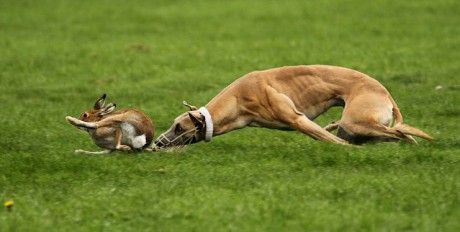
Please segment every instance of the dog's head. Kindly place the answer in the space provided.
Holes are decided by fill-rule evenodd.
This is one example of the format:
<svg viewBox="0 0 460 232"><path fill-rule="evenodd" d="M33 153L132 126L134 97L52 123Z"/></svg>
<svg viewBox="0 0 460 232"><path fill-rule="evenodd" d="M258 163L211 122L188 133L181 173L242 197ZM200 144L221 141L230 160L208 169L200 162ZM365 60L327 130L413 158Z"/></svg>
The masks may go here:
<svg viewBox="0 0 460 232"><path fill-rule="evenodd" d="M189 111L184 113L175 119L171 127L165 132L158 137L155 141L156 148L159 149L169 147L186 145L198 142L204 140L205 136L205 128L206 124L205 121L205 117L198 111L197 107L189 105L185 100L183 104L189 107Z"/></svg>

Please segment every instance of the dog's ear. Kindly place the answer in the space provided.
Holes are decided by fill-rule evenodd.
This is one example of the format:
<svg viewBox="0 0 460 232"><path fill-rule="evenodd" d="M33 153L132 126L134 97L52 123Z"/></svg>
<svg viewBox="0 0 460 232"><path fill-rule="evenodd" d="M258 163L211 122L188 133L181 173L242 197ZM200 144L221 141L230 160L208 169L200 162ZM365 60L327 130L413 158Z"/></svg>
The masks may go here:
<svg viewBox="0 0 460 232"><path fill-rule="evenodd" d="M102 109L105 103L106 94L104 93L95 103L93 108L94 110L98 110Z"/></svg>
<svg viewBox="0 0 460 232"><path fill-rule="evenodd" d="M192 111L199 109L195 106L193 106L188 103L184 100L183 103L185 106L189 107L189 110Z"/></svg>
<svg viewBox="0 0 460 232"><path fill-rule="evenodd" d="M106 107L101 110L98 115L101 116L103 116L111 113L116 108L116 104L112 103L109 103Z"/></svg>
<svg viewBox="0 0 460 232"><path fill-rule="evenodd" d="M199 114L198 116L193 114L192 112L188 112L189 116L191 119L193 123L197 129L202 129L204 127L205 123L204 119Z"/></svg>

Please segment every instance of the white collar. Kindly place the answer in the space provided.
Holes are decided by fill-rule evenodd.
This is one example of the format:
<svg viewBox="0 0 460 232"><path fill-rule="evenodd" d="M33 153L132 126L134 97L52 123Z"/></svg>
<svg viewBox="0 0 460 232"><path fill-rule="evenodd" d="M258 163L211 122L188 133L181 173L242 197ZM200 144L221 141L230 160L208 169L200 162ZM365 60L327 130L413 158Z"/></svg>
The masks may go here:
<svg viewBox="0 0 460 232"><path fill-rule="evenodd" d="M210 142L212 138L213 134L213 122L211 116L209 112L205 107L201 107L199 110L200 114L204 116L205 118L205 122L206 132L204 141L206 142Z"/></svg>

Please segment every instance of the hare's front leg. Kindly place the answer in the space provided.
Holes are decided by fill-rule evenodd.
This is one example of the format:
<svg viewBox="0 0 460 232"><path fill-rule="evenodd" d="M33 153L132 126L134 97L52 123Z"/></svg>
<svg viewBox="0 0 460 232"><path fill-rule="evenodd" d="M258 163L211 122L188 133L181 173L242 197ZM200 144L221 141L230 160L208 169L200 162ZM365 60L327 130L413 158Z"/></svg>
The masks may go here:
<svg viewBox="0 0 460 232"><path fill-rule="evenodd" d="M76 152L75 153L91 154L93 155L106 154L110 153L113 151L108 149L105 150L93 152L89 151L81 150L82 149L78 149L74 151Z"/></svg>
<svg viewBox="0 0 460 232"><path fill-rule="evenodd" d="M117 150L124 151L130 151L131 149L131 147L126 145L122 145L121 143L122 137L122 132L121 128L117 128L115 132L115 137L114 135L115 141L115 147Z"/></svg>

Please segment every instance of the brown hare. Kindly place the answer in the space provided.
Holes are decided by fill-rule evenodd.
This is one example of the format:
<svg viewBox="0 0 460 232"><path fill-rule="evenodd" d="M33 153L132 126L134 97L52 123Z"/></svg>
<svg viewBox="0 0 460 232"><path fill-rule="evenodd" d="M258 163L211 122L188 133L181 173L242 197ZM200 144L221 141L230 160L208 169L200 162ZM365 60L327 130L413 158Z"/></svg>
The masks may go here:
<svg viewBox="0 0 460 232"><path fill-rule="evenodd" d="M116 104L110 103L104 107L105 103L106 94L103 94L96 102L94 105L93 110L88 110L82 113L78 119L68 116L65 118L69 123L80 129L88 132L96 145L105 149L106 150L95 152L86 151L78 149L75 152L79 153L94 154L104 154L109 153L115 150L123 151L140 150L147 150L151 151L150 145L153 139L154 133L154 129L153 124L149 117L143 113L135 109L121 110L114 111Z"/></svg>

